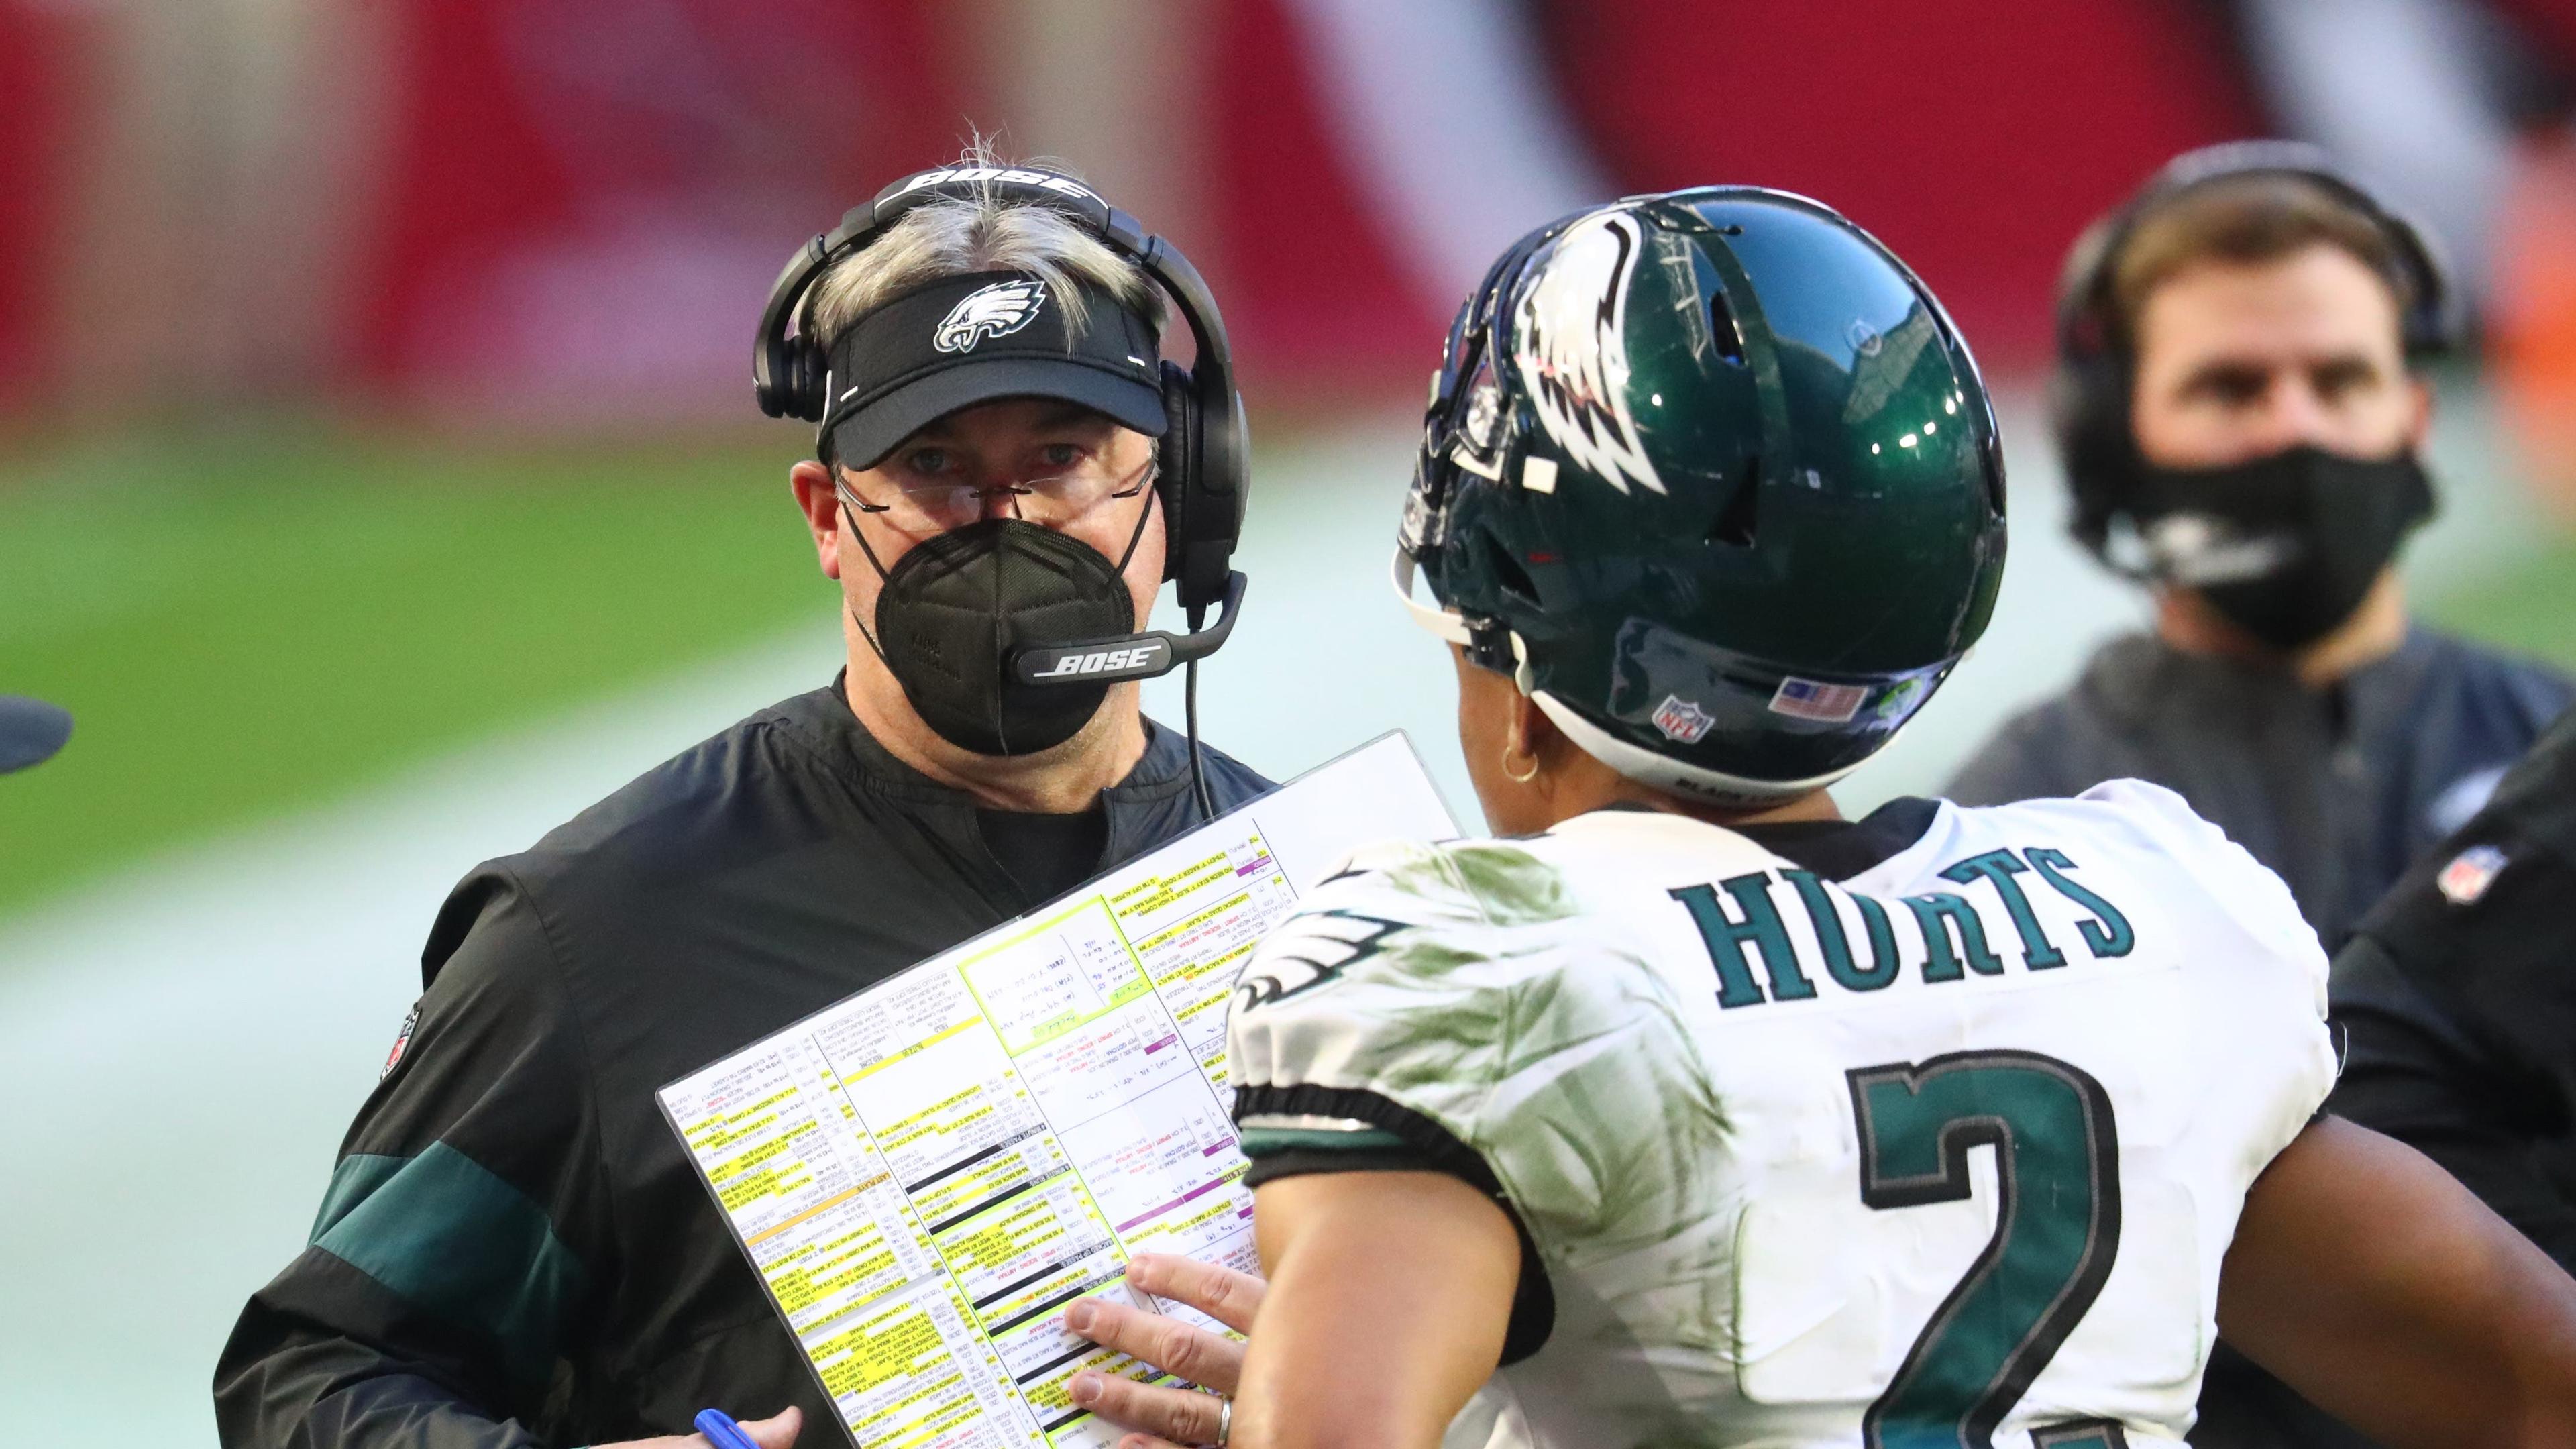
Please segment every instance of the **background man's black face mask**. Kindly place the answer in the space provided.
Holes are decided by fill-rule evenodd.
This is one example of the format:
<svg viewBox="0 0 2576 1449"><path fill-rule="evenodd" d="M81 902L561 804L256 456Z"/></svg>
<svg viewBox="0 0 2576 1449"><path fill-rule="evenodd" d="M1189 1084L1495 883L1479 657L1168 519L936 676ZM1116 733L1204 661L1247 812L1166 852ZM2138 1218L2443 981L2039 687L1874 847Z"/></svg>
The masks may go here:
<svg viewBox="0 0 2576 1449"><path fill-rule="evenodd" d="M2199 592L2224 617L2273 649L2288 651L2316 641L2353 614L2408 532L2435 511L2429 480L2411 451L2386 460L2360 460L2306 446L2222 468L2191 470L2142 466L2133 513L2157 579Z"/></svg>
<svg viewBox="0 0 2576 1449"><path fill-rule="evenodd" d="M1121 569L1095 549L1058 531L1006 518L984 520L919 542L883 575L873 642L916 712L942 739L977 754L1011 756L1035 753L1064 742L1090 722L1107 695L1108 684L1027 686L1010 677L1007 666L1016 649L1126 634L1135 628L1135 606Z"/></svg>

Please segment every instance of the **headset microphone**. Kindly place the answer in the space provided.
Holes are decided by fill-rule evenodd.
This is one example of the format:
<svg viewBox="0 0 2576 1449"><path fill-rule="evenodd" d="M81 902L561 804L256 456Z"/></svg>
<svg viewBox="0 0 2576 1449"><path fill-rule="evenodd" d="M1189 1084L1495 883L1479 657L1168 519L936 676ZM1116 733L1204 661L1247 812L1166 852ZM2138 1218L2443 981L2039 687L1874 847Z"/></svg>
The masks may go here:
<svg viewBox="0 0 2576 1449"><path fill-rule="evenodd" d="M1097 684L1156 678L1215 652L1231 634L1248 581L1241 571L1228 574L1221 615L1214 625L1177 635L1162 631L1144 631L1056 645L1022 647L1013 654L1010 665L1017 681L1024 685Z"/></svg>
<svg viewBox="0 0 2576 1449"><path fill-rule="evenodd" d="M1242 571L1228 571L1221 612L1215 624L1202 627L1205 605L1187 608L1189 632L1178 636L1162 631L1147 631L1056 646L1021 648L1010 663L1016 680L1026 685L1092 684L1157 678L1186 665L1185 710L1193 789L1204 819L1213 819L1215 812L1198 741L1197 665L1228 640L1249 582Z"/></svg>

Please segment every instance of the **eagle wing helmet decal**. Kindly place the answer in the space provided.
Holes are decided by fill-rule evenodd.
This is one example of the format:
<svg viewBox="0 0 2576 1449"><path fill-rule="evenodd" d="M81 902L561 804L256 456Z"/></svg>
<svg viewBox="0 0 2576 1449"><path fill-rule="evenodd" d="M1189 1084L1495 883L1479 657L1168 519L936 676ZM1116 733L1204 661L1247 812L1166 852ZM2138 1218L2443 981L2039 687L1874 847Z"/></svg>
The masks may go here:
<svg viewBox="0 0 2576 1449"><path fill-rule="evenodd" d="M1630 366L1624 323L1627 296L1644 236L1634 216L1612 210L1573 224L1557 242L1518 305L1513 325L1514 361L1540 423L1572 462L1626 494L1630 478L1658 495L1666 491L1642 445L1627 397Z"/></svg>
<svg viewBox="0 0 2576 1449"><path fill-rule="evenodd" d="M996 338L1017 332L1034 320L1047 300L1044 285L1030 280L1010 280L983 287L962 298L945 317L934 334L934 347L941 352L957 353L971 350L986 338Z"/></svg>

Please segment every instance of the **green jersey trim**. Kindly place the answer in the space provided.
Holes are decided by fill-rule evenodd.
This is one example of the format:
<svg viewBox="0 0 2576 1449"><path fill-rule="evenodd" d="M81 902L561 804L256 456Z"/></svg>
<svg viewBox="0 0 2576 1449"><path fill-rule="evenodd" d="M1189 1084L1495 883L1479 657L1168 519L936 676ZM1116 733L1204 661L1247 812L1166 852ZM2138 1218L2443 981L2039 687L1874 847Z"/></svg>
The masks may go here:
<svg viewBox="0 0 2576 1449"><path fill-rule="evenodd" d="M1256 1160L1291 1150L1362 1151L1407 1148L1406 1140L1390 1132L1357 1123L1347 1128L1271 1126L1249 1121L1241 1129L1240 1149L1246 1157Z"/></svg>

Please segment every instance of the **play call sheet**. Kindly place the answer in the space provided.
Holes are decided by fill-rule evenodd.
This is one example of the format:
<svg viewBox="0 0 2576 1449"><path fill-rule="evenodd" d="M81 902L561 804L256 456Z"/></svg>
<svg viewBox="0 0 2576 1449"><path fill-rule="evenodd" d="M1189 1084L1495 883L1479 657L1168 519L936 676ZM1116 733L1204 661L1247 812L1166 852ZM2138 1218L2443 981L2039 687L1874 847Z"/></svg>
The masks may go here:
<svg viewBox="0 0 2576 1449"><path fill-rule="evenodd" d="M1234 981L1254 942L1350 848L1380 838L1444 839L1457 832L1405 738L1392 733L1028 915L977 937L661 1090L660 1100L856 1443L865 1448L1111 1444L1118 1433L1069 1403L1066 1381L1084 1367L1148 1378L1151 1371L1064 1331L1062 1307L1084 1293L1121 1295L1160 1311L1188 1311L1127 1290L1119 1274L1136 1252L1178 1253L1252 1269L1251 1200L1227 1111L1226 1012Z"/></svg>

